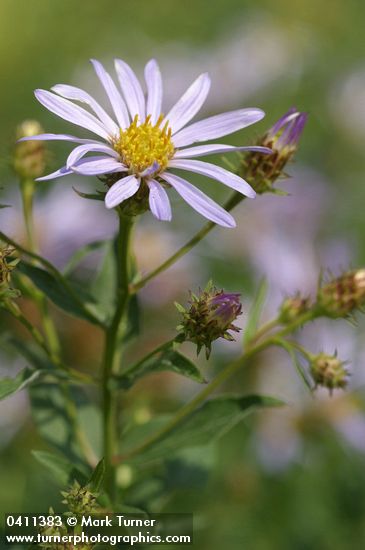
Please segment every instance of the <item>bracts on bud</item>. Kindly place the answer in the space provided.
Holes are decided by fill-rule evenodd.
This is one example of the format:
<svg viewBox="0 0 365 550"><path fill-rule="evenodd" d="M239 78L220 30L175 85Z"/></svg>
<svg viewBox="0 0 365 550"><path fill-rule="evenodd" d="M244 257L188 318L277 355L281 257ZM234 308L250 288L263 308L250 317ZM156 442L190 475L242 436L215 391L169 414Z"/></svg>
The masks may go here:
<svg viewBox="0 0 365 550"><path fill-rule="evenodd" d="M286 165L292 158L298 148L299 140L307 120L307 114L299 112L296 108L293 107L279 119L269 131L264 136L257 140L256 144L262 146L270 148L273 152L268 155L264 155L257 152L251 152L247 154L242 161L242 173L259 195L266 192L280 193L280 191L274 189L273 184L279 177L285 176L284 169Z"/></svg>
<svg viewBox="0 0 365 550"><path fill-rule="evenodd" d="M0 301L19 297L20 294L18 290L11 288L10 284L11 282L11 273L18 263L19 259L14 256L15 249L9 246L4 246L6 247L0 248Z"/></svg>
<svg viewBox="0 0 365 550"><path fill-rule="evenodd" d="M197 345L198 355L204 345L206 349L206 357L209 358L212 342L219 338L223 338L231 341L235 340L229 331L237 332L241 329L233 324L235 320L242 312L242 307L239 293L226 293L222 290L219 290L210 283L198 296L191 293L190 307L186 309L179 304L175 304L183 317L181 324L177 328L184 339L193 342Z"/></svg>
<svg viewBox="0 0 365 550"><path fill-rule="evenodd" d="M338 359L337 355L328 355L324 353L321 353L312 357L310 365L310 371L316 386L321 386L327 388L331 394L334 389L343 389L348 385L349 372L345 367L345 363Z"/></svg>
<svg viewBox="0 0 365 550"><path fill-rule="evenodd" d="M311 310L311 299L306 296L302 296L299 292L295 295L290 297L285 298L280 307L279 314L279 321L283 324L288 324L293 322L300 318L304 314Z"/></svg>
<svg viewBox="0 0 365 550"><path fill-rule="evenodd" d="M13 165L15 171L21 180L33 180L44 175L47 161L46 149L43 142L35 140L33 141L25 141L17 142L14 150ZM43 132L43 128L37 121L31 120L26 120L18 126L16 136L18 140L22 138L29 137Z"/></svg>
<svg viewBox="0 0 365 550"><path fill-rule="evenodd" d="M360 269L345 273L339 277L335 278L320 286L317 295L317 306L322 315L333 318L346 317L350 315L357 309L361 309L365 303L365 269Z"/></svg>

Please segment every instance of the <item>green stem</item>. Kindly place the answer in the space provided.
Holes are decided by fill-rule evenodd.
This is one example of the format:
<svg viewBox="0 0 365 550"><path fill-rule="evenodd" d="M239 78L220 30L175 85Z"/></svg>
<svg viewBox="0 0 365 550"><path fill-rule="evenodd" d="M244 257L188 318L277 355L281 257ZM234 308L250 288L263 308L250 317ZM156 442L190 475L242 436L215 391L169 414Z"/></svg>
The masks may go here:
<svg viewBox="0 0 365 550"><path fill-rule="evenodd" d="M123 371L122 376L128 376L135 371L139 369L140 365L144 363L149 359L158 353L166 349L166 350L172 348L175 344L175 346L179 346L182 342L176 336L175 338L163 343L154 349L140 360L133 364L129 367Z"/></svg>
<svg viewBox="0 0 365 550"><path fill-rule="evenodd" d="M268 332L276 327L279 323L279 320L280 319L276 318L266 323L259 329L258 329L256 333L250 341L250 345L254 344L259 340Z"/></svg>
<svg viewBox="0 0 365 550"><path fill-rule="evenodd" d="M33 252L23 247L4 233L0 231L0 239L14 247L21 253L38 262L55 277L61 286L63 286L67 293L71 295L73 299L84 312L87 317L88 317L89 321L99 326L104 329L104 325L82 301L77 293L67 280L57 269L52 263Z"/></svg>
<svg viewBox="0 0 365 550"><path fill-rule="evenodd" d="M92 377L86 374L82 373L63 364L59 357L50 350L45 339L39 330L30 322L13 302L7 301L3 307L27 329L33 338L34 342L44 351L52 363L66 373L73 379L76 381L91 384L96 384L96 380Z"/></svg>
<svg viewBox="0 0 365 550"><path fill-rule="evenodd" d="M212 230L218 225L213 222L207 222L203 228L194 235L191 239L169 258L159 266L144 277L130 286L130 294L135 294L151 280L158 275L169 268L185 255L205 237ZM236 192L230 198L223 206L225 210L230 211L245 198L240 193Z"/></svg>
<svg viewBox="0 0 365 550"><path fill-rule="evenodd" d="M118 345L119 331L128 301L129 295L128 287L130 278L130 241L133 219L119 214L119 229L116 246L117 260L117 289L116 306L113 318L110 325L106 330L103 362L102 383L103 415L103 441L104 457L106 468L106 475L105 479L106 487L112 499L115 497L115 471L112 464L112 458L115 451L117 440L117 409L116 394L110 388L110 379L112 375L116 371L118 355Z"/></svg>
<svg viewBox="0 0 365 550"><path fill-rule="evenodd" d="M274 343L270 338L263 342L247 350L242 357L226 366L209 384L188 403L181 408L178 412L165 426L150 437L142 445L131 450L128 454L114 457L113 463L117 463L129 459L143 452L165 436L171 431L187 417L191 414L221 385L241 368L250 359L256 354L262 351Z"/></svg>
<svg viewBox="0 0 365 550"><path fill-rule="evenodd" d="M29 246L32 251L36 252L36 241L34 233L33 214L34 181L30 179L25 179L20 182L20 186L22 198L23 212L26 230L28 241Z"/></svg>
<svg viewBox="0 0 365 550"><path fill-rule="evenodd" d="M128 454L114 457L113 462L116 464L120 462L133 457L145 451L158 441L164 437L187 417L191 414L223 383L234 374L250 360L255 355L271 346L281 345L280 338L293 331L306 322L312 320L316 317L316 312L313 310L306 313L276 333L259 343L253 344L258 338L254 337L244 353L239 359L229 364L191 401L182 407L172 419L160 430L154 434L138 447L131 450ZM275 319L268 323L257 332L263 334L263 328L266 327L265 332L270 329L277 320Z"/></svg>

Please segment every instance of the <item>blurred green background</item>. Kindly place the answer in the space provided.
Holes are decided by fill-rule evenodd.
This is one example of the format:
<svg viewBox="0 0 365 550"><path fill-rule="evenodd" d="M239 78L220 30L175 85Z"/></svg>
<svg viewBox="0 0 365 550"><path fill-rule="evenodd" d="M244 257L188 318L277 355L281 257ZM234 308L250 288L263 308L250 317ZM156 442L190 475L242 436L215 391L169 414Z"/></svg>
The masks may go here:
<svg viewBox="0 0 365 550"><path fill-rule="evenodd" d="M45 111L34 99L33 90L64 82L80 86L101 99L102 95L88 58L101 59L111 70L113 57L122 57L140 73L148 59L155 56L161 65L166 89L166 106L170 106L198 74L207 70L212 74L212 91L204 115L251 105L263 108L268 115L261 123L229 138L228 143L250 143L293 104L310 115L295 163L287 169L293 177L281 185L292 194L288 197L260 197L255 201L245 201L235 212L237 231L218 230L186 260L145 289L142 295L144 339L130 349L131 357L171 337L178 320L172 301L186 302L188 289L204 285L209 278L228 290L241 291L246 312L254 291L263 275L270 279L266 316L273 312L284 295L298 289L313 293L320 268L331 268L335 274L348 267L365 265L364 213L365 63L363 36L365 3L358 0L264 0L257 2L238 0L155 0L87 1L55 0L1 0L0 7L1 126L0 143L1 202L11 202L15 207L0 212L0 228L21 238L23 232L15 179L9 167L16 126L25 118L37 118L49 132L74 133L74 128ZM199 549L300 550L341 550L365 547L365 463L364 324L360 318L358 328L342 322L321 323L304 331L301 337L310 350L335 351L352 363L351 389L332 398L319 392L315 400L309 398L284 354L274 351L260 358L226 388L237 392L260 391L282 398L289 403L285 410L259 413L234 429L216 445L175 456L155 472L120 471L120 483L130 503L170 512L193 511L196 517L195 545ZM43 511L60 501L58 486L53 486L30 455L30 449L48 448L37 435L26 395L18 394L0 406L0 512ZM80 244L114 234L114 214L76 196L66 178L40 187L37 208L37 229L44 253L60 266ZM137 255L143 271L158 264L201 225L199 217L180 201L174 199L174 223L162 225L146 214L136 236ZM131 416L142 423L158 412L168 412L193 395L197 388L170 375L157 375L138 385L127 398ZM94 368L100 356L100 338L81 322L67 321L58 311L54 313L71 361L85 370ZM211 377L224 361L240 352L240 341L232 345L216 344L211 364L200 361L207 377ZM223 187L196 177L191 179L219 201L226 196ZM62 165L67 146L51 144L50 171ZM5 372L24 365L5 353L1 358L0 368ZM82 275L88 277L94 266L89 264ZM10 320L4 317L1 327L5 331ZM72 181L80 188L85 188L85 181ZM92 417L86 413L85 422L94 423Z"/></svg>

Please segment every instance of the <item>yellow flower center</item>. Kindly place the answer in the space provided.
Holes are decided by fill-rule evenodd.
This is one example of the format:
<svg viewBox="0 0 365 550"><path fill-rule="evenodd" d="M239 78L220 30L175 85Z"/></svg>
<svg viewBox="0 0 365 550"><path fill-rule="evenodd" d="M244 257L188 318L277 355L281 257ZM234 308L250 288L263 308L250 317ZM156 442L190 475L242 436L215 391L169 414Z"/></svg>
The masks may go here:
<svg viewBox="0 0 365 550"><path fill-rule="evenodd" d="M160 126L163 119L163 115L160 116L155 125L151 124L151 115L148 115L144 123L137 125L138 119L137 114L130 126L125 130L120 130L120 137L114 143L114 149L119 153L121 160L129 169L133 173L141 174L144 171L152 167L153 172L158 172L166 168L169 160L174 155L174 147L171 138L171 130L168 126L168 122L161 128Z"/></svg>

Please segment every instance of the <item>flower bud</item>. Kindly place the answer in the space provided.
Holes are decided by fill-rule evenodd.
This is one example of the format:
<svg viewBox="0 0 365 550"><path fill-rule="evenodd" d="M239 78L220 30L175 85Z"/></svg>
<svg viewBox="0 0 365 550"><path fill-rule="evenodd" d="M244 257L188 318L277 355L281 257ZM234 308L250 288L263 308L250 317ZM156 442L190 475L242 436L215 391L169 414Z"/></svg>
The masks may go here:
<svg viewBox="0 0 365 550"><path fill-rule="evenodd" d="M320 353L312 358L310 366L310 371L316 386L322 386L328 388L331 394L333 389L339 388L343 389L347 386L349 374L346 368L344 367L345 363L339 360L335 355L331 356L324 353Z"/></svg>
<svg viewBox="0 0 365 550"><path fill-rule="evenodd" d="M298 147L300 137L306 123L307 117L307 113L302 113L293 107L277 121L271 129L261 138L257 141L256 145L267 147L272 150L272 154L264 154L253 151L247 154L243 160L242 173L258 194L269 192L273 192L280 193L273 188L274 182L280 177L286 175L283 171L285 166L291 159L295 153Z"/></svg>
<svg viewBox="0 0 365 550"><path fill-rule="evenodd" d="M349 315L355 310L361 308L365 303L365 269L361 269L348 272L339 277L332 280L320 287L317 294L317 305L323 315L333 318L345 317Z"/></svg>
<svg viewBox="0 0 365 550"><path fill-rule="evenodd" d="M16 266L19 261L19 258L7 259L14 255L15 249L9 246L4 246L6 247L0 248L0 300L2 299L15 298L19 296L19 291L11 288L10 286L11 278L11 272Z"/></svg>
<svg viewBox="0 0 365 550"><path fill-rule="evenodd" d="M97 511L96 499L96 495L90 492L87 487L81 487L79 483L75 481L68 491L60 492L65 499L61 502L66 505L69 512L76 515L82 515L92 513Z"/></svg>
<svg viewBox="0 0 365 550"><path fill-rule="evenodd" d="M288 324L296 320L303 314L309 311L311 308L310 298L301 296L299 293L294 296L286 298L283 302L280 307L279 314L279 319L282 324Z"/></svg>
<svg viewBox="0 0 365 550"><path fill-rule="evenodd" d="M214 340L221 338L232 341L234 338L228 331L233 331L237 332L241 329L237 327L232 323L242 312L242 307L239 293L226 293L222 290L218 290L213 286L210 283L205 290L201 292L199 297L191 293L190 308L186 310L182 305L176 304L178 310L182 313L183 317L182 324L178 327L185 339L194 342L197 346L197 353L199 354L202 347L205 346L207 359L211 351L211 345Z"/></svg>
<svg viewBox="0 0 365 550"><path fill-rule="evenodd" d="M43 175L46 167L46 149L42 141L22 141L15 144L13 164L15 171L22 180L32 180ZM43 129L37 121L33 120L26 120L18 126L16 136L18 140L24 137L27 137L42 133Z"/></svg>

